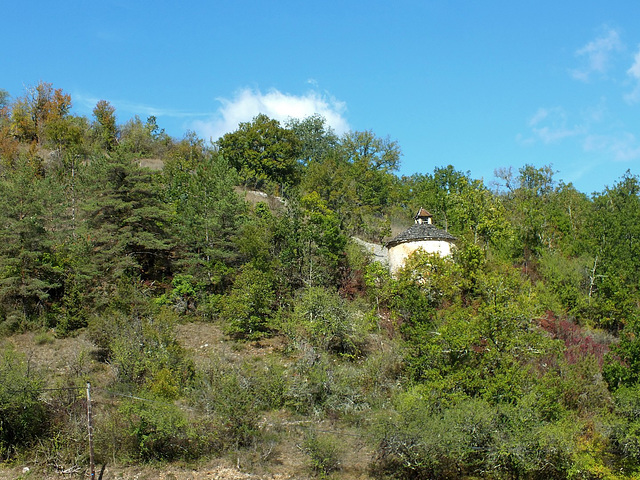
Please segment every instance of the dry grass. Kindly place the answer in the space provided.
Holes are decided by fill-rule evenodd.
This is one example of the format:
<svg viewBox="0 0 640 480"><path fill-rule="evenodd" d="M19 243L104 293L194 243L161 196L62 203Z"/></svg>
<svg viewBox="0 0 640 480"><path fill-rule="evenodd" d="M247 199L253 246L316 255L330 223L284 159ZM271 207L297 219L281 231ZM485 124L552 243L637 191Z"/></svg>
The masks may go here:
<svg viewBox="0 0 640 480"><path fill-rule="evenodd" d="M169 480L176 479L264 480L307 479L315 478L308 455L302 447L305 437L311 429L322 435L338 435L343 446L340 470L325 477L332 479L361 480L370 479L367 470L371 454L364 439L358 436L357 431L331 420L296 416L286 410L264 413L259 425L266 440L254 447L225 453L223 458L204 459L194 464L175 464L132 466L122 465L107 465L103 479ZM17 350L24 353L33 368L47 372L46 380L49 386L59 386L65 379L82 376L90 377L96 387L106 387L114 381L114 375L111 366L100 362L94 357L95 348L84 331L72 338L55 338L49 331L46 335L30 332L6 338ZM287 361L281 356L287 341L280 336L256 342L238 343L227 340L217 324L195 322L175 325L178 342L189 352L197 365L204 366L214 356L236 362L271 357ZM37 459L20 458L15 465L0 467L0 480L19 479L34 479L55 480L88 478L88 471L82 471L65 474L45 469Z"/></svg>
<svg viewBox="0 0 640 480"><path fill-rule="evenodd" d="M210 464L192 467L163 466L159 467L149 466L138 466L118 467L106 466L102 480L209 480L213 479L220 480L283 480L298 479L302 480L307 477L284 473L263 474L259 475L243 471L242 467L232 466L222 461L221 464ZM77 472L72 474L45 472L37 468L24 465L17 467L0 469L0 480L25 480L29 479L54 480L73 480L91 477L88 471ZM98 478L99 471L97 467L96 478Z"/></svg>
<svg viewBox="0 0 640 480"><path fill-rule="evenodd" d="M148 168L151 170L162 170L164 166L164 160L157 158L143 158L138 161L140 167Z"/></svg>

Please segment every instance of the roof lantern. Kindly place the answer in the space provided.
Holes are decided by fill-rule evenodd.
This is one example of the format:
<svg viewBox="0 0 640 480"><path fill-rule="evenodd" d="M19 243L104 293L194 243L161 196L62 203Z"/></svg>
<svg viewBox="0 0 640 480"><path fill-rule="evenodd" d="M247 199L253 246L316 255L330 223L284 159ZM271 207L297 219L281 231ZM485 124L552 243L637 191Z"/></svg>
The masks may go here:
<svg viewBox="0 0 640 480"><path fill-rule="evenodd" d="M432 224L432 214L431 214L426 210L422 207L421 207L414 217L415 223L417 224L421 224L425 223L428 224Z"/></svg>

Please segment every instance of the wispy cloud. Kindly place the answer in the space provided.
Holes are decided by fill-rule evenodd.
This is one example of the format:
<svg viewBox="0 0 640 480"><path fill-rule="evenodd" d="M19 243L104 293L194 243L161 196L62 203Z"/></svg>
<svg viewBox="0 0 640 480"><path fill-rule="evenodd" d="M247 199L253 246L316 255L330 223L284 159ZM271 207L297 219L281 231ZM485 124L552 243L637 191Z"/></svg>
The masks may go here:
<svg viewBox="0 0 640 480"><path fill-rule="evenodd" d="M640 99L640 45L637 52L634 57L634 61L631 67L627 70L627 74L631 79L634 85L633 90L624 97L627 102L632 103L637 103Z"/></svg>
<svg viewBox="0 0 640 480"><path fill-rule="evenodd" d="M200 136L207 139L216 140L226 133L236 130L239 123L252 120L255 116L261 113L280 121L285 121L290 118L303 118L316 114L321 114L336 133L340 134L349 130L349 126L344 116L346 109L346 104L329 95L323 95L314 90L300 96L280 92L277 88L264 93L259 90L246 88L239 90L232 99L218 98L221 106L216 113L205 120L197 120L192 123L192 128Z"/></svg>
<svg viewBox="0 0 640 480"><path fill-rule="evenodd" d="M615 29L607 28L605 32L576 51L576 56L586 62L580 68L571 70L571 74L575 79L586 82L590 80L593 75L605 75L610 68L612 55L616 52L623 50L623 44L618 33Z"/></svg>
<svg viewBox="0 0 640 480"><path fill-rule="evenodd" d="M607 121L608 116L606 107L602 101L596 108L584 111L580 117L581 121L579 124L570 124L568 114L562 107L540 108L532 115L528 122L530 129L528 136L520 134L515 138L522 146L530 146L540 142L546 145L557 143L569 138L576 139L584 152L603 154L609 161L628 161L640 159L640 143L635 135L623 130L615 131L613 123ZM606 130L607 133L598 133Z"/></svg>
<svg viewBox="0 0 640 480"><path fill-rule="evenodd" d="M152 115L158 117L183 118L184 119L198 117L209 117L214 114L210 112L206 113L191 112L165 108L116 99L117 100L108 100L111 105L116 109L116 115L120 112L146 117ZM74 101L74 105L86 114L90 114L98 101L104 99L80 93L74 93L72 97Z"/></svg>
<svg viewBox="0 0 640 480"><path fill-rule="evenodd" d="M552 108L539 108L529 121L529 125L534 138L527 137L527 138L521 136L521 143L530 144L536 139L541 141L546 144L554 143L569 137L574 137L585 133L585 127L578 125L568 126L568 120L566 112L561 107L554 107Z"/></svg>
<svg viewBox="0 0 640 480"><path fill-rule="evenodd" d="M614 135L589 135L585 137L583 147L586 152L598 152L605 153L610 160L624 162L640 159L640 144L635 136L628 132L621 132Z"/></svg>

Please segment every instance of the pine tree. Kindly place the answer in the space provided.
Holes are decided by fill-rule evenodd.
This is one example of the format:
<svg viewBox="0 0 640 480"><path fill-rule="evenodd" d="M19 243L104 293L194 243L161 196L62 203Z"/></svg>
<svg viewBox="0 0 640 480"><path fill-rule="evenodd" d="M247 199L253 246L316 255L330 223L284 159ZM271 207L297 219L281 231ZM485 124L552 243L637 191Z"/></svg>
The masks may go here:
<svg viewBox="0 0 640 480"><path fill-rule="evenodd" d="M88 173L92 179L93 200L85 205L87 236L92 249L92 259L100 273L99 279L102 283L102 287L112 287L115 281L124 277L138 277L142 280L158 280L170 274L170 254L173 242L170 236L170 227L171 217L167 206L163 201L161 190L158 183L159 175L147 169L141 168L127 155L117 151L110 157L99 157L90 164Z"/></svg>
<svg viewBox="0 0 640 480"><path fill-rule="evenodd" d="M39 166L21 156L14 167L5 169L0 177L0 203L4 206L0 211L0 303L5 315L13 311L19 311L27 318L43 312L52 292L59 287L60 271L55 264L52 253L51 233L46 229L47 213L50 209L49 201L52 189L49 179L41 176Z"/></svg>

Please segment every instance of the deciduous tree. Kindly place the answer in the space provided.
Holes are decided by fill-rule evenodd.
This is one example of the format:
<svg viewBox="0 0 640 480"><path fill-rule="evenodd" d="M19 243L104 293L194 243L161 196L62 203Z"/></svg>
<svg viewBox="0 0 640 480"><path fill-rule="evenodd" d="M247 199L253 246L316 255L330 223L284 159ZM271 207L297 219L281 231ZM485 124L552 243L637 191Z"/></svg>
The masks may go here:
<svg viewBox="0 0 640 480"><path fill-rule="evenodd" d="M51 83L41 82L34 87L28 87L25 95L14 102L12 110L12 124L15 135L22 141L33 141L40 143L46 139L45 128L51 122L63 119L69 113L71 106L71 97L60 89L54 89Z"/></svg>
<svg viewBox="0 0 640 480"><path fill-rule="evenodd" d="M301 146L300 141L294 132L281 126L277 120L271 119L263 114L259 114L250 122L241 123L235 132L225 134L217 143L221 153L239 173L244 184L256 188L264 187L270 181L278 192L286 185L296 185L299 180L299 166L298 162Z"/></svg>

